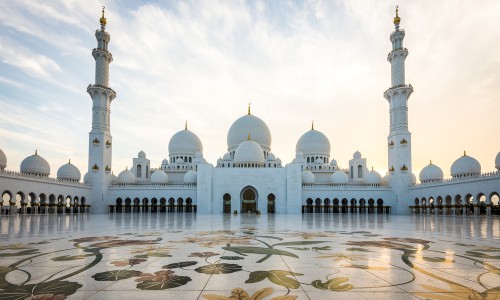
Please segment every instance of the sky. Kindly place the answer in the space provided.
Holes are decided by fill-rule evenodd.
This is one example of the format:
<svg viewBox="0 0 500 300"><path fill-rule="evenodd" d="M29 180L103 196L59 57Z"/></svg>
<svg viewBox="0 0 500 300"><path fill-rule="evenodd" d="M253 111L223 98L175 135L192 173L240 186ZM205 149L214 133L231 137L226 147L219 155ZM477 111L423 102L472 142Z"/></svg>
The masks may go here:
<svg viewBox="0 0 500 300"><path fill-rule="evenodd" d="M343 169L357 149L368 159L367 164L384 175L387 168L387 136L389 132L389 105L382 94L390 85L390 66L386 57L391 48L389 36L393 29L394 5L400 6L401 27L407 33L403 44L410 51L406 61L406 83L412 84L414 91L409 100L409 128L412 135L413 170L416 175L431 159L448 177L451 164L466 151L481 162L483 172L493 171L495 157L500 149L500 54L500 1L420 0L408 1L329 0L291 1L162 1L0 0L0 147L7 156L9 170L18 171L21 160L37 151L51 164L51 176L56 176L57 169L70 159L85 174L87 170L88 134L91 129L91 100L85 89L95 78L95 63L90 51L97 46L94 34L99 25L101 6L106 5L107 30L111 36L109 48L114 60L110 67L110 86L118 93L111 105L111 131L113 138L113 172L117 174L131 164L139 151L145 151L154 168L167 156L169 139L188 122L188 127L202 140L205 158L212 164L227 151L226 139L228 129L235 120L246 113L249 101L253 113L266 122L272 134L272 151L286 164L294 158L296 141L311 127L311 122L330 139L332 156Z"/></svg>

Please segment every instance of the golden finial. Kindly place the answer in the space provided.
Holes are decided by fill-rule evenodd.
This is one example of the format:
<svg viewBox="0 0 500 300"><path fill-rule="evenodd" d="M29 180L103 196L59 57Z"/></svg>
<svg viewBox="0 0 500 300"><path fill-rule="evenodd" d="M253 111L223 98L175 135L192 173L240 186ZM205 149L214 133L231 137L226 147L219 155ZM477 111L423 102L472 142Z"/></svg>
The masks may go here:
<svg viewBox="0 0 500 300"><path fill-rule="evenodd" d="M464 155L462 156L467 156L465 149L464 151Z"/></svg>
<svg viewBox="0 0 500 300"><path fill-rule="evenodd" d="M248 106L248 115L251 115L251 104L249 101Z"/></svg>
<svg viewBox="0 0 500 300"><path fill-rule="evenodd" d="M35 155L39 155L37 153L37 148L35 151Z"/></svg>
<svg viewBox="0 0 500 300"><path fill-rule="evenodd" d="M312 121L311 128L311 130L314 130L314 121Z"/></svg>
<svg viewBox="0 0 500 300"><path fill-rule="evenodd" d="M104 17L105 6L103 6L102 9L102 15L100 19L100 22L101 26L106 26L107 22L106 21L105 15Z"/></svg>
<svg viewBox="0 0 500 300"><path fill-rule="evenodd" d="M69 158L68 163L69 164L71 164L71 160Z"/></svg>
<svg viewBox="0 0 500 300"><path fill-rule="evenodd" d="M251 139L251 136L249 132L248 134L248 141L252 140Z"/></svg>
<svg viewBox="0 0 500 300"><path fill-rule="evenodd" d="M430 160L430 165L432 165L432 160Z"/></svg>
<svg viewBox="0 0 500 300"><path fill-rule="evenodd" d="M126 166L126 170L128 170L128 166Z"/></svg>
<svg viewBox="0 0 500 300"><path fill-rule="evenodd" d="M394 19L394 24L397 25L400 23L401 19L398 15L398 10L399 6L397 4L396 7L396 17Z"/></svg>
<svg viewBox="0 0 500 300"><path fill-rule="evenodd" d="M185 130L187 130L187 119L185 122Z"/></svg>
<svg viewBox="0 0 500 300"><path fill-rule="evenodd" d="M374 170L373 167L373 165L371 169L373 171Z"/></svg>

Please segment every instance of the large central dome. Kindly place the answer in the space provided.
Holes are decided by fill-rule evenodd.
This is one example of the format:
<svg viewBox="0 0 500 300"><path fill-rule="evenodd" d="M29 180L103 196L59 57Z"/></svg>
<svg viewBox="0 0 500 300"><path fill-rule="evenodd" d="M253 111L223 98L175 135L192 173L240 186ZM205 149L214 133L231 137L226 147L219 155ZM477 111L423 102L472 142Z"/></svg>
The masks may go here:
<svg viewBox="0 0 500 300"><path fill-rule="evenodd" d="M310 154L324 154L329 155L331 150L330 143L328 139L324 134L317 130L311 129L311 130L303 134L299 139L296 145L296 152L301 152L305 155Z"/></svg>
<svg viewBox="0 0 500 300"><path fill-rule="evenodd" d="M271 146L271 134L269 129L265 122L259 118L249 113L249 114L243 116L236 120L231 126L228 133L227 138L228 151L234 150L238 145L247 140L248 135L250 134L253 140L266 150L269 151Z"/></svg>
<svg viewBox="0 0 500 300"><path fill-rule="evenodd" d="M196 134L190 131L186 127L186 129L180 131L175 134L170 140L168 147L170 155L177 154L188 154L188 153L193 155L198 152L203 152L203 147L201 141Z"/></svg>

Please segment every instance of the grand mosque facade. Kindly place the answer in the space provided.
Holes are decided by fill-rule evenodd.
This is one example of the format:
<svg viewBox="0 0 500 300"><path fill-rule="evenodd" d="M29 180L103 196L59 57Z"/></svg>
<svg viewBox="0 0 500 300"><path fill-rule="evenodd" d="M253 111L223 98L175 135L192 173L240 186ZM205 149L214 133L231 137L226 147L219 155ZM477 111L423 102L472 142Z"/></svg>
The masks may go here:
<svg viewBox="0 0 500 300"><path fill-rule="evenodd" d="M89 135L88 169L83 179L78 168L69 162L58 169L56 178L50 177L51 169L47 161L37 153L22 160L19 172L7 169L7 156L0 149L0 185L2 213L50 214L55 213L126 213L131 212L154 213L178 212L193 213L260 213L297 214L301 213L394 214L408 214L412 213L453 215L460 214L489 215L498 213L498 202L500 190L500 152L494 160L496 171L482 173L480 162L465 153L454 162L450 170L451 178L445 180L443 170L432 162L419 173L419 184L412 170L412 141L408 126L408 101L414 88L405 82L405 60L409 52L403 45L405 31L400 28L400 19L397 13L394 19L395 29L390 36L392 48L387 58L391 66L391 87L382 94L389 104L390 128L387 140L388 158L387 174L383 177L375 171L367 169L367 160L358 152L354 153L346 169L339 168L336 161L330 157L330 143L327 137L313 127L302 135L296 145L296 157L286 165L271 151L271 133L265 122L251 113L250 106L247 113L236 120L229 129L227 136L227 151L213 165L204 159L202 142L187 126L171 137L168 147L169 154L159 168L153 168L145 153L141 150L132 161L132 166L115 176L112 171L111 103L117 95L109 85L109 65L113 59L108 49L110 34L105 30L106 22L103 11L100 29L96 30L97 47L91 51L96 63L95 84L88 85L87 90L92 100L92 129Z"/></svg>

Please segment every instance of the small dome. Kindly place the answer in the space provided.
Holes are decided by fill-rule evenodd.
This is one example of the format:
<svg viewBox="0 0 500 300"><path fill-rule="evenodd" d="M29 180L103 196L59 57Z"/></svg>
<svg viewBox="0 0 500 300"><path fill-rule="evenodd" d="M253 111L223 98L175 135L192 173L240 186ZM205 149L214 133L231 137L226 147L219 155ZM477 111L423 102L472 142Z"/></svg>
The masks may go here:
<svg viewBox="0 0 500 300"><path fill-rule="evenodd" d="M111 180L112 184L114 184L118 183L118 177L112 173L111 176ZM85 175L84 177L84 182L85 180ZM87 172L86 176L88 174Z"/></svg>
<svg viewBox="0 0 500 300"><path fill-rule="evenodd" d="M21 173L28 174L34 174L44 176L48 176L50 173L50 167L48 163L44 158L40 156L39 156L36 151L35 154L26 158L21 162L20 169Z"/></svg>
<svg viewBox="0 0 500 300"><path fill-rule="evenodd" d="M305 184L314 184L315 182L315 177L313 173L309 171L303 171L302 174L302 183Z"/></svg>
<svg viewBox="0 0 500 300"><path fill-rule="evenodd" d="M168 165L169 163L167 159L163 159L165 160L162 160L162 165Z"/></svg>
<svg viewBox="0 0 500 300"><path fill-rule="evenodd" d="M83 182L86 184L90 184L90 175L88 171L84 176L83 178Z"/></svg>
<svg viewBox="0 0 500 300"><path fill-rule="evenodd" d="M380 174L377 172L373 170L370 170L366 176L365 175L364 182L366 184L380 184L382 183L382 179Z"/></svg>
<svg viewBox="0 0 500 300"><path fill-rule="evenodd" d="M389 176L387 173L386 175L382 177L381 184L381 185L385 186L389 186L390 180L389 181Z"/></svg>
<svg viewBox="0 0 500 300"><path fill-rule="evenodd" d="M361 159L362 156L360 152L358 151L356 151L353 155L353 159Z"/></svg>
<svg viewBox="0 0 500 300"><path fill-rule="evenodd" d="M197 152L203 152L203 147L201 141L196 134L187 129L184 129L174 134L170 140L168 147L170 156L178 153L181 154L190 154L194 155Z"/></svg>
<svg viewBox="0 0 500 300"><path fill-rule="evenodd" d="M225 154L224 153L223 160L231 160L231 156L229 152Z"/></svg>
<svg viewBox="0 0 500 300"><path fill-rule="evenodd" d="M333 158L330 162L330 165L335 166L337 166L337 161L334 159Z"/></svg>
<svg viewBox="0 0 500 300"><path fill-rule="evenodd" d="M134 184L135 182L135 177L133 173L129 170L127 169L123 171L118 175L118 183L123 184Z"/></svg>
<svg viewBox="0 0 500 300"><path fill-rule="evenodd" d="M151 176L151 183L158 184L167 184L168 182L168 176L164 171L160 170L156 170Z"/></svg>
<svg viewBox="0 0 500 300"><path fill-rule="evenodd" d="M243 142L239 145L235 151L234 158L234 163L257 163L259 164L264 163L264 156L262 148L259 144L252 140L248 140Z"/></svg>
<svg viewBox="0 0 500 300"><path fill-rule="evenodd" d="M416 175L413 173L411 173L411 184L414 185L416 184L417 180Z"/></svg>
<svg viewBox="0 0 500 300"><path fill-rule="evenodd" d="M276 156L272 153L269 153L267 159L268 161L272 161L276 160Z"/></svg>
<svg viewBox="0 0 500 300"><path fill-rule="evenodd" d="M318 158L315 162L317 164L324 164L324 160L322 158Z"/></svg>
<svg viewBox="0 0 500 300"><path fill-rule="evenodd" d="M81 177L81 174L78 168L70 162L68 162L68 163L60 167L57 172L57 178L62 180L79 181L80 181Z"/></svg>
<svg viewBox="0 0 500 300"><path fill-rule="evenodd" d="M5 154L0 148L0 169L4 169L7 165L7 159Z"/></svg>
<svg viewBox="0 0 500 300"><path fill-rule="evenodd" d="M145 152L141 150L138 154L138 158L146 158L146 156Z"/></svg>
<svg viewBox="0 0 500 300"><path fill-rule="evenodd" d="M269 129L265 122L259 118L251 114L247 114L237 119L231 126L228 132L227 141L228 149L236 147L247 140L247 137L250 132L253 141L254 141L262 147L266 148L270 148L271 144L271 134Z"/></svg>
<svg viewBox="0 0 500 300"><path fill-rule="evenodd" d="M175 159L175 163L178 164L183 164L184 163L184 159L182 157L178 157L180 158Z"/></svg>
<svg viewBox="0 0 500 300"><path fill-rule="evenodd" d="M500 171L500 152L499 152L496 157L495 160L495 168Z"/></svg>
<svg viewBox="0 0 500 300"><path fill-rule="evenodd" d="M193 184L197 183L197 172L193 170L189 170L184 176L184 183L187 184Z"/></svg>
<svg viewBox="0 0 500 300"><path fill-rule="evenodd" d="M300 137L296 145L296 152L301 152L306 155L311 154L320 154L329 155L331 150L330 143L328 139L324 134L317 130L311 129Z"/></svg>
<svg viewBox="0 0 500 300"><path fill-rule="evenodd" d="M443 172L441 168L436 165L432 164L432 161L431 163L422 169L419 175L419 178L420 182L438 181L442 181L444 176L443 177Z"/></svg>
<svg viewBox="0 0 500 300"><path fill-rule="evenodd" d="M454 177L462 176L479 175L481 172L481 166L479 162L474 158L470 156L467 156L464 152L464 155L459 158L452 164L451 169L451 176Z"/></svg>
<svg viewBox="0 0 500 300"><path fill-rule="evenodd" d="M347 184L349 179L346 173L342 171L337 171L331 175L331 182L334 184Z"/></svg>

